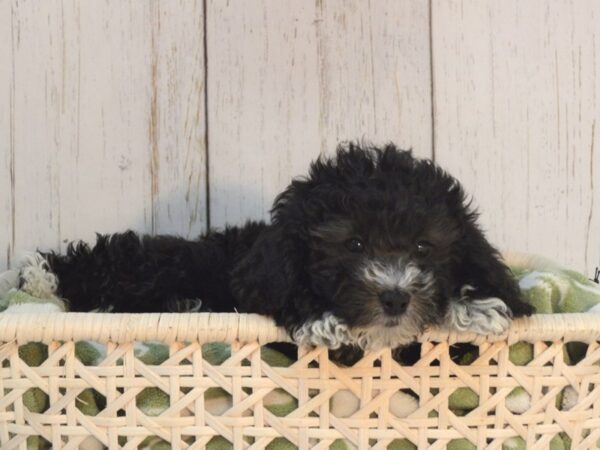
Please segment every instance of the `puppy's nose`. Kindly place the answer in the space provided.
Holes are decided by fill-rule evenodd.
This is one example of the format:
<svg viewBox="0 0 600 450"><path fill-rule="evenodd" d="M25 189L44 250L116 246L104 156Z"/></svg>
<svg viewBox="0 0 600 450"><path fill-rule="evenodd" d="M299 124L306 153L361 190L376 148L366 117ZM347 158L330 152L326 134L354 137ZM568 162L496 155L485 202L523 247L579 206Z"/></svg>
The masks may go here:
<svg viewBox="0 0 600 450"><path fill-rule="evenodd" d="M379 297L384 309L387 314L394 315L399 315L405 312L407 308L408 304L410 300L410 294L403 290L397 289L382 292Z"/></svg>

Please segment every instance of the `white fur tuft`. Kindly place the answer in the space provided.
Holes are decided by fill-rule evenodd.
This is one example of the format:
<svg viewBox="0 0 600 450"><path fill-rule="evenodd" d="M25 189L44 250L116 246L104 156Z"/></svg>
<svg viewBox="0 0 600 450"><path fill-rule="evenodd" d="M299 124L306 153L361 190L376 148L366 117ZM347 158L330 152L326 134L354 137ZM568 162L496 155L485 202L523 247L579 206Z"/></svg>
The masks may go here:
<svg viewBox="0 0 600 450"><path fill-rule="evenodd" d="M396 288L407 289L417 280L422 279L421 281L425 284L431 283L432 279L431 274L425 274L416 266L410 263L405 265L400 261L396 264L389 265L376 261L371 261L363 268L363 278L368 281L377 285L385 289L392 289Z"/></svg>
<svg viewBox="0 0 600 450"><path fill-rule="evenodd" d="M320 319L305 323L299 329L295 331L293 338L298 344L308 346L325 346L332 349L336 349L345 344L351 344L350 328L334 315L330 313L326 313Z"/></svg>
<svg viewBox="0 0 600 450"><path fill-rule="evenodd" d="M20 265L21 290L22 290L35 297L43 299L52 298L56 294L58 283L57 278L49 269L48 263L40 253L33 253L24 257Z"/></svg>
<svg viewBox="0 0 600 450"><path fill-rule="evenodd" d="M393 348L414 342L417 338L421 331L416 323L409 323L405 319L394 326L389 326L375 325L365 328L352 330L351 335L352 344L357 346L366 351L375 350L387 347Z"/></svg>
<svg viewBox="0 0 600 450"><path fill-rule="evenodd" d="M464 297L460 299L451 301L446 318L447 325L459 331L473 332L484 335L493 334L499 335L507 331L511 323L511 317L509 309L503 301L499 298L473 299ZM467 289L463 288L466 294Z"/></svg>
<svg viewBox="0 0 600 450"><path fill-rule="evenodd" d="M357 346L364 350L376 350L386 347L396 347L414 342L420 331L416 324L401 321L395 326L374 325L369 327L352 329L336 316L330 313L325 313L321 318L313 321L307 322L294 333L293 338L297 344L307 346L325 346L331 349L337 349L344 345L350 345Z"/></svg>

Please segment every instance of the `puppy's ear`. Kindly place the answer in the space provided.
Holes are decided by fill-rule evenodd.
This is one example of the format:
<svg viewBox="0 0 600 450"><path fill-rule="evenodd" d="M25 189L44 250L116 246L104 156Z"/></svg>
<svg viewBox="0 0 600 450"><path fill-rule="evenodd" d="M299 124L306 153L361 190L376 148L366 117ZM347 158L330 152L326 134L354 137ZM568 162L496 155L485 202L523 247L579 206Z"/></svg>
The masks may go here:
<svg viewBox="0 0 600 450"><path fill-rule="evenodd" d="M309 283L303 282L302 262L302 251L297 249L297 243L292 239L285 237L280 227L274 226L256 240L252 247L236 265L231 275L231 287L233 295L236 299L239 312L256 313L273 317L279 326L284 326L290 333L298 326L302 324L307 314L302 310L311 303L305 300L309 295L306 287Z"/></svg>
<svg viewBox="0 0 600 450"><path fill-rule="evenodd" d="M269 229L257 238L251 248L235 266L231 275L231 285L232 291L237 300L239 312L250 312L272 316L275 311L280 308L282 300L285 296L284 290L287 282L284 269L286 262L280 248L282 241L280 234L275 230ZM280 296L275 295L276 291L280 291Z"/></svg>
<svg viewBox="0 0 600 450"><path fill-rule="evenodd" d="M253 312L272 316L278 325L283 326L291 333L312 317L317 317L323 315L325 303L315 296L307 270L311 237L310 230L315 224L321 223L323 217L338 200L331 186L340 176L338 168L333 160L321 156L311 164L308 177L294 179L288 187L277 197L271 210L271 227L254 244L251 249L237 265L232 274L231 287L240 307L245 312Z"/></svg>
<svg viewBox="0 0 600 450"><path fill-rule="evenodd" d="M460 260L453 278L459 282L455 289L462 293L463 298L475 299L498 298L504 302L514 317L530 315L534 312L534 308L529 304L522 301L519 287L509 268L504 264L498 251L490 245L475 223L471 220L466 224L463 237L460 243Z"/></svg>

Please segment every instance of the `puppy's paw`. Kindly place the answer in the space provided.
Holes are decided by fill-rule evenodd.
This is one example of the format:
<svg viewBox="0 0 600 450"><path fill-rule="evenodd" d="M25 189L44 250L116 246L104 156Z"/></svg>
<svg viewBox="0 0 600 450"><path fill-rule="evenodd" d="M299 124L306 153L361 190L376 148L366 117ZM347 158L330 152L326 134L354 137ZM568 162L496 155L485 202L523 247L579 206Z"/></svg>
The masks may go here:
<svg viewBox="0 0 600 450"><path fill-rule="evenodd" d="M521 300L517 298L506 302L512 314L512 317L517 317L530 316L536 312L536 310L534 306Z"/></svg>
<svg viewBox="0 0 600 450"><path fill-rule="evenodd" d="M308 321L298 328L293 334L294 341L300 345L309 346L324 346L333 349L337 349L344 345L348 345L352 343L351 335L349 327L333 314L329 313L325 313L322 317L316 320Z"/></svg>
<svg viewBox="0 0 600 450"><path fill-rule="evenodd" d="M357 346L349 345L343 345L338 348L329 350L329 356L330 360L334 361L339 365L348 366L352 366L362 358L364 354L363 350Z"/></svg>
<svg viewBox="0 0 600 450"><path fill-rule="evenodd" d="M473 332L481 335L496 334L496 335L503 334L509 328L512 320L510 310L504 301L498 298L472 299L465 296L458 300L451 301L446 318L446 324L452 328L459 331Z"/></svg>
<svg viewBox="0 0 600 450"><path fill-rule="evenodd" d="M56 275L51 272L48 264L44 257L39 253L34 253L24 257L20 266L20 289L37 298L46 299L54 297L57 291L58 283Z"/></svg>

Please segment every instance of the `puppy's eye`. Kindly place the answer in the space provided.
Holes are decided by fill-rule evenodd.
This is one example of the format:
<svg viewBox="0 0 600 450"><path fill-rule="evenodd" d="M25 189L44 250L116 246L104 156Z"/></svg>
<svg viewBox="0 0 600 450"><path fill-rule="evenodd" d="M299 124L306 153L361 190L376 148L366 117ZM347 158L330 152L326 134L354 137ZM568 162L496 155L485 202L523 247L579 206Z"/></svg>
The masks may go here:
<svg viewBox="0 0 600 450"><path fill-rule="evenodd" d="M355 253L359 253L363 252L365 247L363 242L359 239L358 238L354 238L349 240L345 243L345 244L348 250Z"/></svg>
<svg viewBox="0 0 600 450"><path fill-rule="evenodd" d="M430 254L433 248L433 246L430 242L422 240L421 240L416 243L416 251L419 256L426 256Z"/></svg>

